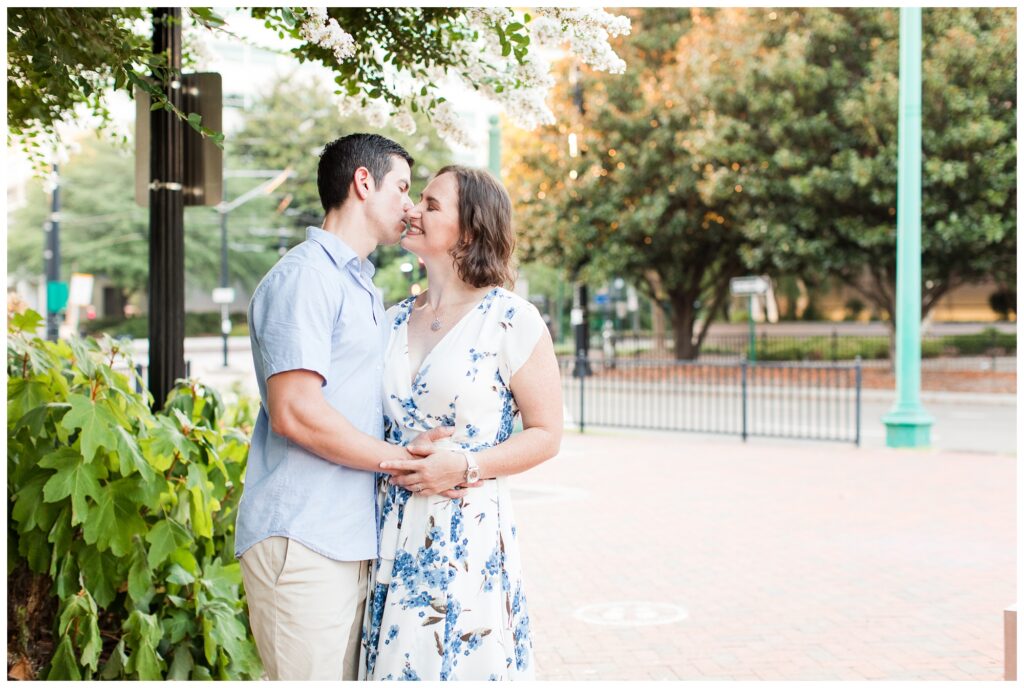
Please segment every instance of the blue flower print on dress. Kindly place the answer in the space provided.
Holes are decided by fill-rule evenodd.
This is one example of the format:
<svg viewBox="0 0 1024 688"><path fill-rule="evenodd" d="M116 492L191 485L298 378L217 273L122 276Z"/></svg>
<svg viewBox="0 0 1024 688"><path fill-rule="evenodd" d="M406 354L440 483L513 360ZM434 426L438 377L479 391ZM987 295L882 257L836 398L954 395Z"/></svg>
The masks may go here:
<svg viewBox="0 0 1024 688"><path fill-rule="evenodd" d="M364 621L362 675L369 680L405 679L438 680L505 680L534 678L532 647L521 560L507 479L501 476L454 499L418 496L387 481L378 489L381 554L371 575L373 586ZM519 410L507 382L512 360L525 360L536 342L525 340L544 327L535 308L519 296L500 288L490 290L453 331L434 346L428 364L411 374L408 357L410 298L388 312L396 328L390 332L384 372L384 407L386 440L403 445L430 428L450 426L455 431L443 446L477 452L495 446L509 437Z"/></svg>
<svg viewBox="0 0 1024 688"><path fill-rule="evenodd" d="M416 297L412 296L404 300L398 304L398 310L392 326L393 331L399 329L408 319L412 311L414 301Z"/></svg>
<svg viewBox="0 0 1024 688"><path fill-rule="evenodd" d="M414 395L420 395L428 393L428 388L426 383L423 379L429 372L430 364L425 365L416 375L412 385L412 391Z"/></svg>

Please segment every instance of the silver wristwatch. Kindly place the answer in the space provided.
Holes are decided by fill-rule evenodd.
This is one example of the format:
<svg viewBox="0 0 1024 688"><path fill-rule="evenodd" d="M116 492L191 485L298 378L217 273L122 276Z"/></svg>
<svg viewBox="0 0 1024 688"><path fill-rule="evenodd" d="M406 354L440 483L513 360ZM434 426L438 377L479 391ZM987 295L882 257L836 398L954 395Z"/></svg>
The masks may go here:
<svg viewBox="0 0 1024 688"><path fill-rule="evenodd" d="M461 453L465 457L467 465L464 482L468 484L474 483L480 480L480 469L474 457L472 452L466 451L462 451Z"/></svg>

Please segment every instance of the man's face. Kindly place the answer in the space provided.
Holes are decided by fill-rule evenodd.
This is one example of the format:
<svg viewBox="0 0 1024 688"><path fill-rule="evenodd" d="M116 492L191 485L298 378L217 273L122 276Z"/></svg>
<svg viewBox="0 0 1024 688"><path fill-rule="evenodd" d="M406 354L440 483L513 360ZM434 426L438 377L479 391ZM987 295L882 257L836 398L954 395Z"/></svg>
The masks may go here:
<svg viewBox="0 0 1024 688"><path fill-rule="evenodd" d="M405 216L413 206L409 193L411 178L411 170L406 160L398 156L392 156L392 167L369 198L369 211L376 237L379 244L393 244L398 242L405 228Z"/></svg>

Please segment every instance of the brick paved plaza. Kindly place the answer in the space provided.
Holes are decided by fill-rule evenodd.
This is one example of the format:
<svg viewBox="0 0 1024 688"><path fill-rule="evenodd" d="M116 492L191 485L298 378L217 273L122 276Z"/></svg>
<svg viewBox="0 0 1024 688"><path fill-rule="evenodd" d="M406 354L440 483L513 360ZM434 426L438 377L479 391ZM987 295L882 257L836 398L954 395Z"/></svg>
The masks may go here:
<svg viewBox="0 0 1024 688"><path fill-rule="evenodd" d="M1003 676L1003 610L1016 600L1015 457L1008 455L896 450L810 443L750 442L665 433L590 431L583 435L567 430L559 456L512 482L523 552L539 679L782 679L1000 680Z"/></svg>

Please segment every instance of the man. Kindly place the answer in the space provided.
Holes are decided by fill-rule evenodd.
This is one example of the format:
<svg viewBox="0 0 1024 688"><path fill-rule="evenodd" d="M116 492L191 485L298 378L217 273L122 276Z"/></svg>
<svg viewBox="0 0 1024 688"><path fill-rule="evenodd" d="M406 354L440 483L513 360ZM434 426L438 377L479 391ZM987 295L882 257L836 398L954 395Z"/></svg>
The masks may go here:
<svg viewBox="0 0 1024 688"><path fill-rule="evenodd" d="M384 443L381 391L383 352L388 337L382 301L371 280L374 269L366 258L380 244L396 244L403 230L405 214L413 205L409 197L411 156L398 144L378 135L354 134L327 144L319 161L317 184L326 216L322 228L308 227L306 241L294 248L271 269L254 292L248 312L252 350L262 404L254 430L236 528L236 556L240 558L252 630L269 679L356 680L369 564L377 555L378 543L374 473L383 460L413 458L404 448ZM447 430L426 436L428 442L451 433Z"/></svg>

